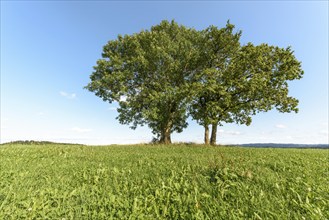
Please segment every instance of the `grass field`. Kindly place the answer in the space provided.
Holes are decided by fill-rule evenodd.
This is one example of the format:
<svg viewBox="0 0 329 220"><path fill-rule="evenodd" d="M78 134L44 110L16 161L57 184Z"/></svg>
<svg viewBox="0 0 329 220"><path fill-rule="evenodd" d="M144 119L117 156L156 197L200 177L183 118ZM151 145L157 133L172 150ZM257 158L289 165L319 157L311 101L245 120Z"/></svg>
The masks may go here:
<svg viewBox="0 0 329 220"><path fill-rule="evenodd" d="M311 149L289 149L222 147L207 147L200 145L190 145L154 146L150 145L128 146L107 146L97 147L73 145L48 144L42 145L8 144L0 146L0 219L166 219L329 219L329 150Z"/></svg>

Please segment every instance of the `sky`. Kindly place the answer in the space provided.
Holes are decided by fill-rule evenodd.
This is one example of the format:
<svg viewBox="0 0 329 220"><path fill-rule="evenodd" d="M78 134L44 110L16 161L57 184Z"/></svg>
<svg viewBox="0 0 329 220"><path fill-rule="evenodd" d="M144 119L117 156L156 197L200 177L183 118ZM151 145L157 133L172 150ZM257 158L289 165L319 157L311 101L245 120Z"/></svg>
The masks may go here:
<svg viewBox="0 0 329 220"><path fill-rule="evenodd" d="M250 126L231 124L225 124L218 129L217 144L272 143L328 144L328 83L328 1L152 1L1 1L1 122L0 143L18 140L33 140L88 144L93 145L143 143L151 142L152 136L151 130L145 126L132 130L126 125L121 125L117 120L116 103L108 104L84 88L90 81L89 77L97 60L101 58L102 48L108 41L116 39L118 35L137 33L159 23L163 20L174 20L180 24L200 30L212 25L224 27L228 19L237 29L242 31L241 44L251 42L256 45L263 43L283 47L291 46L297 59L302 62L304 78L289 83L289 94L299 99L299 113L279 113L275 110L255 115ZM181 133L172 133L172 142L191 142L202 143L204 128L189 118L189 126Z"/></svg>

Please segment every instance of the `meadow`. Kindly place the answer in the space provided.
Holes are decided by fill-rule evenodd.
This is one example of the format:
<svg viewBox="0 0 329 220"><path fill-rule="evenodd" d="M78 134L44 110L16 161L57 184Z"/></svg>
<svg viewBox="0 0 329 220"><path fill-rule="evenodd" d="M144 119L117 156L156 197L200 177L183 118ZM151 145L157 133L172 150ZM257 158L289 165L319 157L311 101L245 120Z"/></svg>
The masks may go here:
<svg viewBox="0 0 329 220"><path fill-rule="evenodd" d="M0 145L0 219L58 219L62 220L73 219L329 219L329 150L319 149L280 149L270 148L214 147L200 145L178 144L168 146L160 145L100 146L67 145L47 143L45 144L12 144Z"/></svg>

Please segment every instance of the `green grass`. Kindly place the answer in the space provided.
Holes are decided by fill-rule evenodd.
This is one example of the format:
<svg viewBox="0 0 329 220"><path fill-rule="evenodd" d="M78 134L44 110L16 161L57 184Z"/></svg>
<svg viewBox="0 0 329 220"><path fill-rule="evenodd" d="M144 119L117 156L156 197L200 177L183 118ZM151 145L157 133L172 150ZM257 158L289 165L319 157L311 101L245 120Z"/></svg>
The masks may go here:
<svg viewBox="0 0 329 220"><path fill-rule="evenodd" d="M190 145L154 146L150 145L130 146L104 146L100 147L47 144L7 144L0 147L0 219L166 219L329 219L329 151L316 149L274 149L227 147L207 147L199 145Z"/></svg>

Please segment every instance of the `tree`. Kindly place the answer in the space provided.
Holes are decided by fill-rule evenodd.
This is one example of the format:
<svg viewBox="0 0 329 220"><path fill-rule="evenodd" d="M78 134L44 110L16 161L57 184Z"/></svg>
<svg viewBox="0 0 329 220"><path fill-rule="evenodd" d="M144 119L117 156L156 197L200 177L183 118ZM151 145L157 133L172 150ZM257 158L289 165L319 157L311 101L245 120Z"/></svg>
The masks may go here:
<svg viewBox="0 0 329 220"><path fill-rule="evenodd" d="M102 59L98 60L93 72L90 77L91 81L86 87L89 91L96 93L95 95L110 103L117 101L120 107L118 109L119 114L117 118L121 124L131 124L131 128L135 129L139 125L148 125L160 141L166 144L171 143L171 133L175 131L180 132L188 126L186 120L188 116L186 109L189 102L189 80L198 68L198 55L200 51L197 47L199 32L191 28L180 26L175 22L162 21L159 25L151 27L150 31L142 31L139 33L131 35L120 36L115 40L110 41L103 47Z"/></svg>
<svg viewBox="0 0 329 220"><path fill-rule="evenodd" d="M241 32L233 35L230 28L227 25L228 37L234 39L231 44L227 44L223 47L234 48L227 51L216 50L213 46L207 47L208 62L204 64L204 69L196 76L195 83L196 87L194 96L191 107L191 116L204 126L212 125L211 144L216 144L217 126L223 123L236 123L250 125L252 120L251 116L259 112L265 112L275 108L281 112L298 112L298 99L288 96L288 81L302 78L303 73L300 62L296 59L290 47L285 49L264 44L256 46L250 43L244 46L238 46L238 42ZM214 45L223 45L222 37L212 38L206 37L207 40L211 39ZM205 144L210 143L206 136L209 131L206 126L205 132ZM215 28L215 32L219 32Z"/></svg>
<svg viewBox="0 0 329 220"><path fill-rule="evenodd" d="M209 125L212 125L211 143L217 142L213 139L216 137L217 130L218 118L217 116L219 112L223 110L222 105L224 105L230 100L226 100L229 98L225 92L223 79L231 76L225 73L233 58L240 48L239 40L242 32L233 33L234 29L234 25L230 24L228 20L225 28L218 29L217 27L211 26L200 32L201 36L200 47L201 53L199 65L203 69L195 74L193 80L192 98L189 110L190 114L200 125L204 126L205 130L204 140L205 144L209 144ZM220 122L233 122L231 117L226 114L221 114Z"/></svg>

